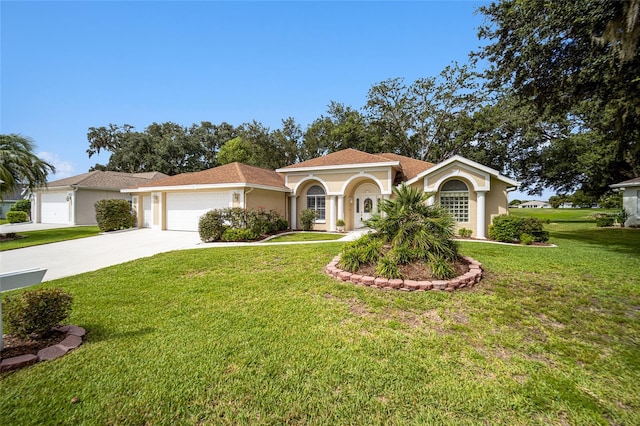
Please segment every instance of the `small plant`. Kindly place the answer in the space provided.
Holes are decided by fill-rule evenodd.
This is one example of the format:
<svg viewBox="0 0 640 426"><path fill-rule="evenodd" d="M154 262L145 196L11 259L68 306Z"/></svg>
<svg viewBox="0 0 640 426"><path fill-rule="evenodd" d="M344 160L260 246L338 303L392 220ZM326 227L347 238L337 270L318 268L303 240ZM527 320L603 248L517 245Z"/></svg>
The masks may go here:
<svg viewBox="0 0 640 426"><path fill-rule="evenodd" d="M530 245L535 241L535 237L527 233L524 233L520 235L520 240L521 244L526 245Z"/></svg>
<svg viewBox="0 0 640 426"><path fill-rule="evenodd" d="M630 214L627 210L623 209L622 209L616 214L616 221L621 224L620 225L621 227L625 227L625 222L629 219L630 215Z"/></svg>
<svg viewBox="0 0 640 426"><path fill-rule="evenodd" d="M300 221L302 225L302 229L305 231L310 231L312 228L315 221L317 217L317 212L313 210L309 209L306 209L301 212L300 219Z"/></svg>
<svg viewBox="0 0 640 426"><path fill-rule="evenodd" d="M103 199L105 200L100 200L95 203L96 219L98 226L102 232L106 232L130 228L134 227L136 224L136 215L131 210L131 206L127 200L117 199Z"/></svg>
<svg viewBox="0 0 640 426"><path fill-rule="evenodd" d="M27 199L22 199L17 201L11 206L10 211L20 211L24 212L28 215L30 215L31 211L31 201Z"/></svg>
<svg viewBox="0 0 640 426"><path fill-rule="evenodd" d="M18 223L27 222L28 220L28 216L26 212L20 211L8 211L6 214L6 219L7 219L9 223Z"/></svg>
<svg viewBox="0 0 640 426"><path fill-rule="evenodd" d="M9 333L23 338L30 337L40 338L46 335L53 327L61 324L70 314L72 308L73 296L62 289L57 288L53 289L42 289L26 291L18 295L4 297L2 308L2 319Z"/></svg>
<svg viewBox="0 0 640 426"><path fill-rule="evenodd" d="M431 270L433 276L439 279L448 279L454 277L456 274L455 269L445 260L447 259L430 252L427 257L429 258L427 262Z"/></svg>
<svg viewBox="0 0 640 426"><path fill-rule="evenodd" d="M597 214L593 216L595 218L596 226L599 227L612 227L616 219L616 216L612 214L608 214L604 213L606 214Z"/></svg>
<svg viewBox="0 0 640 426"><path fill-rule="evenodd" d="M380 258L376 266L375 271L376 275L391 279L398 278L404 278L399 270L398 263L392 256L385 256Z"/></svg>
<svg viewBox="0 0 640 426"><path fill-rule="evenodd" d="M543 230L543 222L535 218L506 215L501 215L493 218L493 223L489 226L488 235L490 239L501 242L516 243L521 241L521 235L525 233L533 236L535 242L544 242L548 241L549 237L548 231Z"/></svg>
<svg viewBox="0 0 640 426"><path fill-rule="evenodd" d="M458 231L459 236L463 238L470 238L473 232L471 229L469 229L462 227L464 228L460 228Z"/></svg>
<svg viewBox="0 0 640 426"><path fill-rule="evenodd" d="M222 241L232 242L245 241L249 241L257 239L260 235L251 229L247 228L226 228L221 237Z"/></svg>

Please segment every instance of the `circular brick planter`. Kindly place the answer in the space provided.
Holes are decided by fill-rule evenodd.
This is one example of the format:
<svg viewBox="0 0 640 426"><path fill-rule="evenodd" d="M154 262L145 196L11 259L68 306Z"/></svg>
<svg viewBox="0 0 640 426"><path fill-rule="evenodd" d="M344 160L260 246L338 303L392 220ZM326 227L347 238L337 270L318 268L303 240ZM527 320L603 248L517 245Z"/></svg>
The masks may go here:
<svg viewBox="0 0 640 426"><path fill-rule="evenodd" d="M67 325L60 327L54 329L58 331L65 332L66 336L64 340L57 344L40 350L37 355L29 354L3 359L0 363L0 373L25 367L41 361L53 360L62 356L81 345L86 332L84 328L73 325Z"/></svg>
<svg viewBox="0 0 640 426"><path fill-rule="evenodd" d="M482 264L469 257L462 257L469 264L469 271L462 275L448 280L440 280L420 281L396 279L389 279L380 277L366 276L352 273L338 268L338 263L341 256L336 256L325 268L325 272L333 277L342 281L349 282L374 288L395 289L405 291L416 291L437 290L452 291L463 288L472 287L482 279Z"/></svg>

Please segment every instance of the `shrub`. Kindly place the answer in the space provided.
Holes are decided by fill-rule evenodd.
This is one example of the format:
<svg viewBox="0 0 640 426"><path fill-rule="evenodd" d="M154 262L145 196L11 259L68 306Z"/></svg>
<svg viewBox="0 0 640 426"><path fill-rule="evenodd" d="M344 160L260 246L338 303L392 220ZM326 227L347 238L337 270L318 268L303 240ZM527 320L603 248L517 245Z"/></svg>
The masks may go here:
<svg viewBox="0 0 640 426"><path fill-rule="evenodd" d="M8 211L5 216L9 223L18 223L27 222L28 220L28 216L26 212L20 211Z"/></svg>
<svg viewBox="0 0 640 426"><path fill-rule="evenodd" d="M72 307L73 297L62 289L39 289L24 292L18 295L5 297L2 306L3 320L8 332L19 337L41 337L47 334L53 327L58 325L68 317Z"/></svg>
<svg viewBox="0 0 640 426"><path fill-rule="evenodd" d="M204 214L199 221L199 235L201 240L205 242L211 242L220 240L226 228L224 225L221 210L211 210Z"/></svg>
<svg viewBox="0 0 640 426"><path fill-rule="evenodd" d="M304 231L308 231L312 229L314 223L317 217L317 212L313 210L309 209L306 209L301 212L300 219L301 224Z"/></svg>
<svg viewBox="0 0 640 426"><path fill-rule="evenodd" d="M391 279L398 278L404 278L399 270L398 263L392 256L385 256L380 258L376 266L375 271L376 275Z"/></svg>
<svg viewBox="0 0 640 426"><path fill-rule="evenodd" d="M288 229L289 227L288 221L282 218L278 218L276 222L276 227L278 231L283 231Z"/></svg>
<svg viewBox="0 0 640 426"><path fill-rule="evenodd" d="M527 233L524 233L520 235L520 240L521 244L528 245L532 244L535 240L534 236L531 235Z"/></svg>
<svg viewBox="0 0 640 426"><path fill-rule="evenodd" d="M11 206L10 211L21 211L27 213L27 215L30 215L31 211L31 201L27 199L23 199L17 201Z"/></svg>
<svg viewBox="0 0 640 426"><path fill-rule="evenodd" d="M251 229L247 228L226 228L223 233L221 237L222 241L232 242L245 241L249 241L257 239L260 235L256 233Z"/></svg>
<svg viewBox="0 0 640 426"><path fill-rule="evenodd" d="M463 238L470 238L472 234L473 231L471 229L463 228L465 227L461 228L458 231L459 236Z"/></svg>
<svg viewBox="0 0 640 426"><path fill-rule="evenodd" d="M532 235L535 242L544 242L548 241L549 235L547 231L543 230L543 222L535 218L526 218L507 215L501 215L494 218L492 223L489 227L488 235L490 239L502 242L516 243L521 241L521 235L525 233Z"/></svg>
<svg viewBox="0 0 640 426"><path fill-rule="evenodd" d="M455 270L449 263L446 258L441 257L434 253L429 253L427 262L431 270L432 275L439 279L448 279L454 277L456 274Z"/></svg>
<svg viewBox="0 0 640 426"><path fill-rule="evenodd" d="M595 218L597 227L609 227L613 226L615 220L615 216L607 214L600 214L602 215L597 215Z"/></svg>
<svg viewBox="0 0 640 426"><path fill-rule="evenodd" d="M117 199L106 199L104 200L100 200L95 203L96 219L98 226L102 232L106 232L123 229L131 228L136 225L136 215L132 212L130 204L127 200Z"/></svg>

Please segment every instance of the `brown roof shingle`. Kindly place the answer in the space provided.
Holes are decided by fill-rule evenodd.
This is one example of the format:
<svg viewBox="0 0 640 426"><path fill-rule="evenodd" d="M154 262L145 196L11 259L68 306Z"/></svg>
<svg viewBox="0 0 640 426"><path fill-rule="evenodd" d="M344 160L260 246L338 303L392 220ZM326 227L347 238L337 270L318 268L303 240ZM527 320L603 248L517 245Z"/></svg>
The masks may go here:
<svg viewBox="0 0 640 426"><path fill-rule="evenodd" d="M395 161L399 161L402 172L406 180L411 180L419 174L427 170L436 164L399 155L392 153L384 153L382 154L378 154L382 157Z"/></svg>
<svg viewBox="0 0 640 426"><path fill-rule="evenodd" d="M225 184L242 183L263 185L278 188L289 189L285 186L283 177L274 171L265 169L236 162L202 171L190 173L185 173L158 180L147 184L139 185L139 187L160 187L190 185L217 184Z"/></svg>
<svg viewBox="0 0 640 426"><path fill-rule="evenodd" d="M135 187L149 182L167 177L167 175L158 172L142 173L128 173L109 171L94 171L54 181L48 183L47 187L58 187L75 186L81 188L121 189Z"/></svg>
<svg viewBox="0 0 640 426"><path fill-rule="evenodd" d="M348 148L343 150L331 153L325 156L319 157L281 168L283 170L310 167L321 167L345 165L352 165L372 163L383 163L396 160L390 160L379 155L366 153L352 148Z"/></svg>

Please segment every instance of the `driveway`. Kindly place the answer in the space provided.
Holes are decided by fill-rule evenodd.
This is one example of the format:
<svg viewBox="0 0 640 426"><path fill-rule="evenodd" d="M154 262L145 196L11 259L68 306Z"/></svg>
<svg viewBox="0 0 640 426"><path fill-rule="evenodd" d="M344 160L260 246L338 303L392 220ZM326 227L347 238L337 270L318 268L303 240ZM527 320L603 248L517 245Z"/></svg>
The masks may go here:
<svg viewBox="0 0 640 426"><path fill-rule="evenodd" d="M5 272L34 268L46 268L47 272L44 277L43 282L55 279L95 270L168 251L202 247L208 247L200 241L198 232L164 231L160 232L149 229L134 229L136 230L113 232L91 237L0 252L0 271ZM12 232L3 227L2 232Z"/></svg>
<svg viewBox="0 0 640 426"><path fill-rule="evenodd" d="M308 244L316 242L278 243L261 242L243 243L204 243L200 240L198 232L174 231L161 231L144 228L102 234L97 236L0 252L0 273L35 268L47 268L43 281L47 281L91 271L164 252L187 249L255 245ZM1 233L43 229L24 224L22 230L16 225L2 225L0 229ZM340 241L354 240L368 230L358 230L346 234Z"/></svg>

